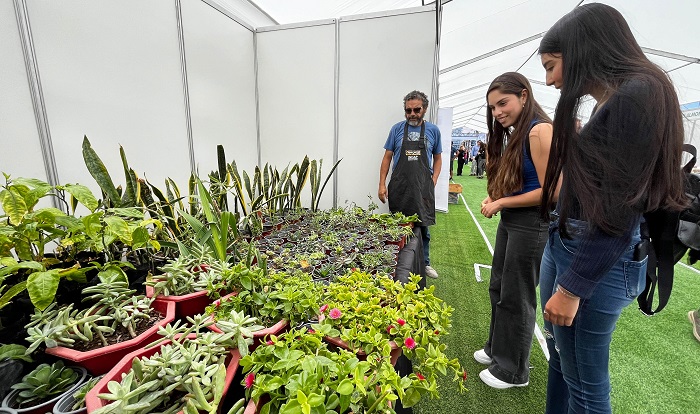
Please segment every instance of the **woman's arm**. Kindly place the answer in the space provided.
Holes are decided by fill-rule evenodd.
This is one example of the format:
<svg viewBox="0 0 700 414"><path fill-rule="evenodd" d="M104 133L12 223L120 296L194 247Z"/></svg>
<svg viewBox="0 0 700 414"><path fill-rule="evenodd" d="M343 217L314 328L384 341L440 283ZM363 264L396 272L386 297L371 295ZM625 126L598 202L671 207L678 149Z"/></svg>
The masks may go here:
<svg viewBox="0 0 700 414"><path fill-rule="evenodd" d="M529 136L531 157L536 170L540 186L542 186L544 181L551 146L552 136L552 125L548 123L541 123L532 128ZM537 206L541 204L542 188L538 189L522 194L504 197L494 201L482 207L482 214L489 218L504 208L513 208Z"/></svg>

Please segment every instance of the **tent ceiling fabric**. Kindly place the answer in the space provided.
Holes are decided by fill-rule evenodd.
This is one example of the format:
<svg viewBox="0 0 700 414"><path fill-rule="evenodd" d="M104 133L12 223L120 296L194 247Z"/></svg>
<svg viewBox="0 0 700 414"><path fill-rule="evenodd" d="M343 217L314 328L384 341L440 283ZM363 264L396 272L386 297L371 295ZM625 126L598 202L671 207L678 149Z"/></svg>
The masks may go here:
<svg viewBox="0 0 700 414"><path fill-rule="evenodd" d="M552 117L560 93L544 84L544 72L536 51L542 34L555 22L582 2L578 0L505 0L494 2L463 0L443 0L443 9L440 48L440 107L454 107L454 127L466 127L482 131L486 129L485 93L489 84L496 76L508 71L519 71L531 81L535 97ZM668 72L677 89L680 103L684 104L700 101L700 47L693 33L700 11L700 1L670 0L662 2L655 0L604 0L599 2L614 6L624 15L637 39L651 60ZM420 6L434 1L407 0L246 0L244 1L260 9L279 24L293 23ZM593 104L590 100L584 105L581 115L585 123ZM410 47L410 30L407 28L407 47ZM222 2L243 0L216 0Z"/></svg>

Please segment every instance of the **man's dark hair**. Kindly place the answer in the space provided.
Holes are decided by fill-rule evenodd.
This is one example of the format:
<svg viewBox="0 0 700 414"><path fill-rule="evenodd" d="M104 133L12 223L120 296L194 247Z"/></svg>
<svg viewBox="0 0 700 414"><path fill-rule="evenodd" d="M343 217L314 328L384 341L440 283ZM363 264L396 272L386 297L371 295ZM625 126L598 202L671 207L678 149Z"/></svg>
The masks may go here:
<svg viewBox="0 0 700 414"><path fill-rule="evenodd" d="M424 109L428 107L429 101L426 95L422 92L415 90L406 95L403 100L404 104L404 108L407 101L412 100L418 99L422 100L422 106Z"/></svg>

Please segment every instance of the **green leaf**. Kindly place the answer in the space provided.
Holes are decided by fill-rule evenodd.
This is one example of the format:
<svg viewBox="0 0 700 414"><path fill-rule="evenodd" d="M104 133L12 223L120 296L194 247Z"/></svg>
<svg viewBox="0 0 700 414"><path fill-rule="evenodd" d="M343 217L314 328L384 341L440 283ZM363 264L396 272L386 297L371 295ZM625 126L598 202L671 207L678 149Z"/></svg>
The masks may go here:
<svg viewBox="0 0 700 414"><path fill-rule="evenodd" d="M38 271L44 271L45 267L40 263L36 261L26 261L2 268L0 268L0 278L7 275L16 273L19 269L28 269Z"/></svg>
<svg viewBox="0 0 700 414"><path fill-rule="evenodd" d="M350 395L354 392L354 387L352 383L352 380L346 378L338 385L337 392L341 395Z"/></svg>
<svg viewBox="0 0 700 414"><path fill-rule="evenodd" d="M32 362L31 356L25 355L27 348L21 345L15 344L9 344L0 346L0 361L7 359L18 359L23 360L27 362Z"/></svg>
<svg viewBox="0 0 700 414"><path fill-rule="evenodd" d="M137 199L137 187L138 185L134 175L132 175L133 170L130 169L126 158L125 152L122 146L120 144L120 155L122 162L125 175L126 183L126 188L123 195L122 200L122 206L132 206L136 205Z"/></svg>
<svg viewBox="0 0 700 414"><path fill-rule="evenodd" d="M413 387L409 387L406 391L403 399L402 400L402 405L407 408L413 406L419 402L421 398L419 391Z"/></svg>
<svg viewBox="0 0 700 414"><path fill-rule="evenodd" d="M17 226L21 223L25 215L28 212L28 208L22 193L16 186L12 186L7 190L2 192L2 198L0 201L2 204L2 208L7 216L9 217L10 224ZM28 192L28 187L21 187L27 190Z"/></svg>
<svg viewBox="0 0 700 414"><path fill-rule="evenodd" d="M27 288L31 301L38 310L43 310L53 302L58 286L60 278L59 269L52 269L52 270L40 272L35 272L29 275L27 282Z"/></svg>
<svg viewBox="0 0 700 414"><path fill-rule="evenodd" d="M120 206L121 202L119 194L104 164L92 147L86 135L84 137L82 147L83 157L87 168L93 178L94 178L113 206Z"/></svg>
<svg viewBox="0 0 700 414"><path fill-rule="evenodd" d="M98 201L89 188L83 185L79 184L67 184L60 187L66 191L74 198L86 207L91 213L95 211L99 205Z"/></svg>
<svg viewBox="0 0 700 414"><path fill-rule="evenodd" d="M125 243L130 244L131 240L131 233L129 229L128 225L126 221L120 217L112 216L104 216L104 221L107 225L108 231L117 236Z"/></svg>
<svg viewBox="0 0 700 414"><path fill-rule="evenodd" d="M150 235L147 229L143 227L137 227L133 232L131 236L132 240L132 248L137 249L142 248L147 246L150 239Z"/></svg>
<svg viewBox="0 0 700 414"><path fill-rule="evenodd" d="M26 281L22 281L13 286L0 297L0 310L9 303L12 298L26 289Z"/></svg>

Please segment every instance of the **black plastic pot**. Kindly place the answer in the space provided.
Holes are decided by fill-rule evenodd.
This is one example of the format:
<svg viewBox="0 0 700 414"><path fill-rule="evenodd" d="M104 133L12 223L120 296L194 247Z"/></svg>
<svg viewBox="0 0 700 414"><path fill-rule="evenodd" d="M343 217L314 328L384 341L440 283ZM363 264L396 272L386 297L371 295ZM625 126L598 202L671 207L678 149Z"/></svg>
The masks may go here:
<svg viewBox="0 0 700 414"><path fill-rule="evenodd" d="M86 407L76 410L72 410L73 405L75 404L76 400L73 395L78 389L76 386L72 391L65 394L57 401L53 408L53 414L78 414L87 413L87 409Z"/></svg>
<svg viewBox="0 0 700 414"><path fill-rule="evenodd" d="M44 414L50 412L58 401L67 394L71 394L76 391L79 386L87 379L88 375L87 371L83 367L71 366L69 367L79 373L79 379L71 388L64 393L50 400L37 405L23 408L15 408L15 399L21 390L13 390L2 400L2 409L10 409L14 412L20 414Z"/></svg>

